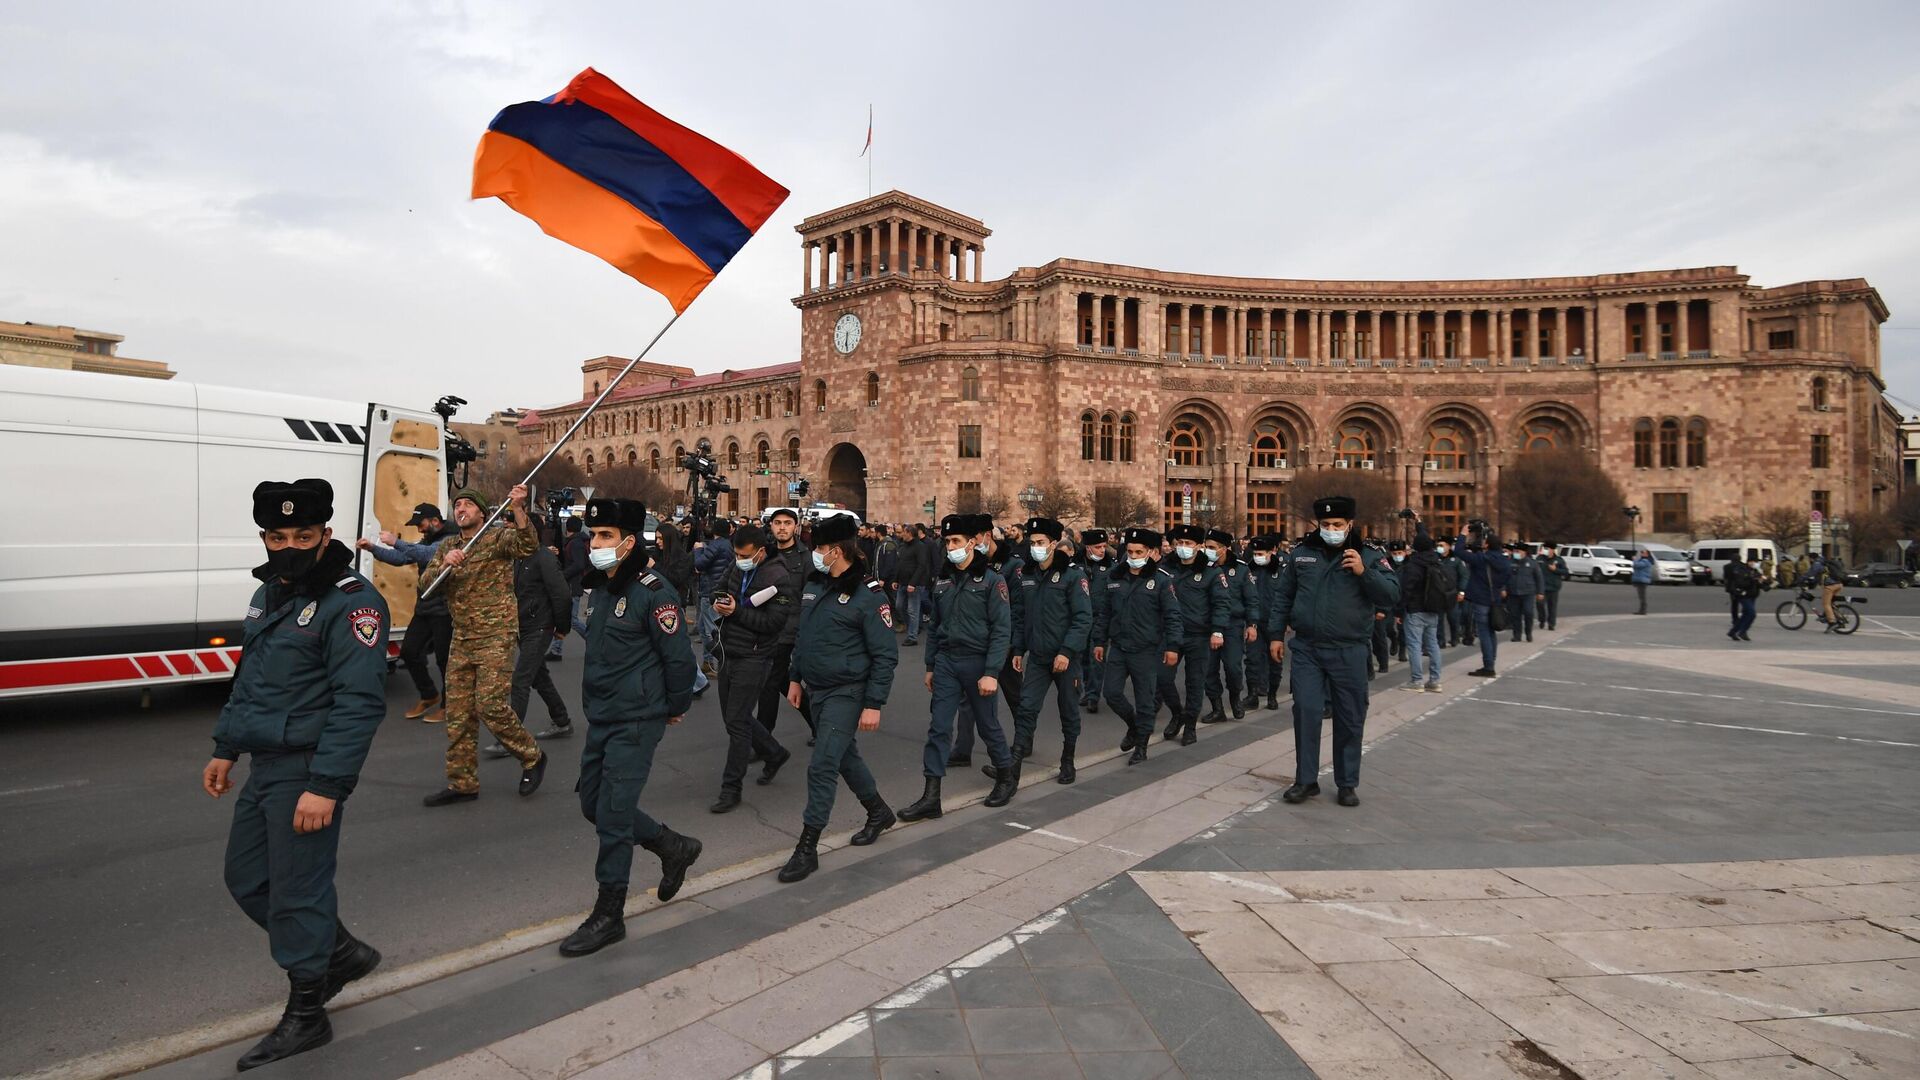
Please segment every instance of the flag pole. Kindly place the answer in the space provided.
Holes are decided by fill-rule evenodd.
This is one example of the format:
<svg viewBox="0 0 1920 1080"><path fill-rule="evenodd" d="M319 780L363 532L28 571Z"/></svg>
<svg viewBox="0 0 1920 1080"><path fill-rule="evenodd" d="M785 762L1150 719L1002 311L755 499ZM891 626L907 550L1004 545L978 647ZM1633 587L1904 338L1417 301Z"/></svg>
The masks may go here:
<svg viewBox="0 0 1920 1080"><path fill-rule="evenodd" d="M529 485L538 473L583 425L596 409L603 403L626 376L631 373L676 322L683 312L676 310L645 347L618 372L531 469L520 484ZM504 499L490 513L479 529L459 548L463 552L470 550L507 508L509 502ZM420 595L420 600L429 597L452 570L452 566L443 566L441 571Z"/></svg>

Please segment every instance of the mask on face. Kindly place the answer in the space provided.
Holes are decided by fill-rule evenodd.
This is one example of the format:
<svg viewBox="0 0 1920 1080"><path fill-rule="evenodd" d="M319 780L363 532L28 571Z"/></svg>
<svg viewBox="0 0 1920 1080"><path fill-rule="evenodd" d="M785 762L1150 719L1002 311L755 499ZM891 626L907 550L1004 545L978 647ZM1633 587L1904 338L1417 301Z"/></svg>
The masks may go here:
<svg viewBox="0 0 1920 1080"><path fill-rule="evenodd" d="M1217 563L1220 557L1220 553L1213 549L1204 549L1205 558L1209 564Z"/></svg>
<svg viewBox="0 0 1920 1080"><path fill-rule="evenodd" d="M1050 549L1044 546L1037 545L1033 545L1029 548L1032 559L1036 564L1045 563L1048 559L1051 553Z"/></svg>
<svg viewBox="0 0 1920 1080"><path fill-rule="evenodd" d="M811 552L812 563L816 572L824 573L828 573L828 565L826 560L822 554L818 551Z"/></svg>
<svg viewBox="0 0 1920 1080"><path fill-rule="evenodd" d="M757 564L755 560L751 558L737 558L735 561L736 568L743 573L750 572L755 568Z"/></svg>
<svg viewBox="0 0 1920 1080"><path fill-rule="evenodd" d="M1179 560L1184 561L1191 560L1195 555L1195 548L1187 545L1178 545L1174 547L1174 553Z"/></svg>
<svg viewBox="0 0 1920 1080"><path fill-rule="evenodd" d="M988 540L976 544L976 551L982 555L986 555L990 553L992 546L992 541Z"/></svg>
<svg viewBox="0 0 1920 1080"><path fill-rule="evenodd" d="M1334 530L1322 527L1319 531L1319 536L1327 545L1337 547L1343 545L1348 535L1348 530Z"/></svg>
<svg viewBox="0 0 1920 1080"><path fill-rule="evenodd" d="M1252 557L1255 565L1263 567L1269 565L1271 561L1271 557L1263 554L1257 554Z"/></svg>
<svg viewBox="0 0 1920 1080"><path fill-rule="evenodd" d="M268 551L266 563L270 573L279 578L291 581L299 579L311 571L316 564L324 545L317 545L311 548L288 547Z"/></svg>
<svg viewBox="0 0 1920 1080"><path fill-rule="evenodd" d="M620 562L617 545L613 547L593 548L589 550L589 560L592 567L603 572L610 570Z"/></svg>
<svg viewBox="0 0 1920 1080"><path fill-rule="evenodd" d="M946 552L947 557L952 565L959 566L966 562L972 553L969 549L964 548L951 549Z"/></svg>
<svg viewBox="0 0 1920 1080"><path fill-rule="evenodd" d="M1405 562L1406 555L1396 554L1392 556L1392 561L1397 564Z"/></svg>
<svg viewBox="0 0 1920 1080"><path fill-rule="evenodd" d="M1442 559L1447 558L1450 554L1450 549L1446 547L1437 547L1436 552L1437 556Z"/></svg>
<svg viewBox="0 0 1920 1080"><path fill-rule="evenodd" d="M1127 566L1135 571L1143 568L1147 564L1148 560L1144 557L1138 558L1130 558L1126 559Z"/></svg>

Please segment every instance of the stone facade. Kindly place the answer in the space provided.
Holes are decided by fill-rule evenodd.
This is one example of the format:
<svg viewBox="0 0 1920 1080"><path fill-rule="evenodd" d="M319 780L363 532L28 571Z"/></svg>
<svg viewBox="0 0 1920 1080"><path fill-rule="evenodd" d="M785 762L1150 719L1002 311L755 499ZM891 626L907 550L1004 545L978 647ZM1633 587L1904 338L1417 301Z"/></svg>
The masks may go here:
<svg viewBox="0 0 1920 1080"><path fill-rule="evenodd" d="M118 348L125 338L117 334L29 322L19 323L0 321L0 363L37 367L162 379L171 379L175 373L163 362L118 356Z"/></svg>
<svg viewBox="0 0 1920 1080"><path fill-rule="evenodd" d="M1841 516L1890 505L1900 483L1898 415L1882 398L1879 328L1889 314L1876 291L1861 278L1756 288L1732 266L1575 277L1476 281L1347 282L1216 277L1065 259L981 281L988 230L983 223L896 191L810 217L799 226L803 251L799 364L671 380L620 393L621 415L642 417L580 444L641 462L701 435L748 448L797 444L796 471L822 492L884 521L922 518L927 499L948 507L963 484L988 495L1014 496L1029 484L1060 480L1086 491L1126 486L1180 514L1191 504L1257 528L1288 527L1286 486L1306 469L1370 469L1390 475L1405 505L1423 506L1442 521L1496 515L1500 471L1530 449L1568 446L1596 455L1659 534L1680 535L1687 521L1787 502ZM526 420L533 441L554 438L586 400ZM741 415L765 394L779 414ZM740 505L757 510L767 486L751 487ZM1816 466L1815 435L1826 435L1826 465Z"/></svg>

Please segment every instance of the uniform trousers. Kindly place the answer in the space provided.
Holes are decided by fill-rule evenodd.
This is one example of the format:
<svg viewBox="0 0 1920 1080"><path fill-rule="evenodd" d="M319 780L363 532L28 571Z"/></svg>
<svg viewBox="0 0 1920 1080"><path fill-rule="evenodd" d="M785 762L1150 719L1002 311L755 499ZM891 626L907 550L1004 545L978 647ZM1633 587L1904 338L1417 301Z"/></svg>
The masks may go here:
<svg viewBox="0 0 1920 1080"><path fill-rule="evenodd" d="M1157 702L1162 672L1168 670L1162 660L1162 652L1157 648L1132 653L1109 646L1106 655L1103 695L1108 705L1129 729L1135 740L1143 746L1152 732L1156 710L1151 704ZM1130 683L1132 688L1132 701L1127 698L1127 688Z"/></svg>
<svg viewBox="0 0 1920 1080"><path fill-rule="evenodd" d="M663 719L609 724L588 723L579 779L576 786L583 815L595 828L599 843L595 866L596 881L602 885L624 888L629 884L634 846L654 841L665 827L639 808L639 801L651 771L654 754L668 727Z"/></svg>
<svg viewBox="0 0 1920 1080"><path fill-rule="evenodd" d="M1083 674L1081 704L1082 708L1090 708L1098 704L1104 685L1104 663L1093 658L1093 647L1090 643L1080 658L1080 669Z"/></svg>
<svg viewBox="0 0 1920 1080"><path fill-rule="evenodd" d="M1331 703L1333 735L1332 762L1336 787L1357 787L1365 722L1369 701L1367 687L1368 645L1320 644L1294 637L1290 650L1293 660L1292 680L1294 729L1296 750L1296 784L1316 783L1320 767L1322 717Z"/></svg>
<svg viewBox="0 0 1920 1080"><path fill-rule="evenodd" d="M774 731L791 677L791 662L794 644L784 643L777 646L773 655L767 680L758 704L757 717L762 727L770 733ZM808 696L803 692L799 711L811 732L815 727Z"/></svg>
<svg viewBox="0 0 1920 1080"><path fill-rule="evenodd" d="M529 768L541 754L536 742L525 730L511 705L514 638L502 634L490 639L456 639L451 648L445 707L447 736L446 771L449 789L467 793L478 791L476 734L478 725L483 722L499 743Z"/></svg>
<svg viewBox="0 0 1920 1080"><path fill-rule="evenodd" d="M339 835L343 825L344 801L336 804L331 826L305 834L294 831L294 809L308 785L311 752L252 753L248 775L235 805L225 857L224 877L230 893L243 912L267 933L274 962L293 975L312 978L326 974L337 925L337 898L334 882Z"/></svg>
<svg viewBox="0 0 1920 1080"><path fill-rule="evenodd" d="M1224 689L1229 689L1237 697L1245 692L1247 685L1245 678L1246 660L1245 656L1246 646L1243 630L1237 626L1225 634L1222 648L1210 651L1206 684L1206 693L1210 699L1218 700L1222 697L1224 671Z"/></svg>
<svg viewBox="0 0 1920 1080"><path fill-rule="evenodd" d="M1025 661L1026 670L1019 707L1015 715L1015 744L1031 748L1037 727L1039 713L1043 707L1049 688L1054 691L1064 744L1069 747L1076 743L1081 729L1080 704L1081 679L1077 660L1071 659L1066 669L1057 673L1052 670L1056 653L1035 653L1029 652Z"/></svg>
<svg viewBox="0 0 1920 1080"><path fill-rule="evenodd" d="M559 691L545 662L548 645L557 641L549 628L543 627L522 634L512 676L510 704L515 716L524 724L532 694L537 692L546 706L551 719L557 726L569 726L571 722L566 703Z"/></svg>
<svg viewBox="0 0 1920 1080"><path fill-rule="evenodd" d="M749 763L756 758L766 760L779 758L785 749L757 719L755 711L769 680L774 657L771 653L737 655L722 650L717 681L720 708L729 743L721 784L722 790L740 791Z"/></svg>
<svg viewBox="0 0 1920 1080"><path fill-rule="evenodd" d="M970 755L972 741L976 732L985 744L991 763L997 768L1011 765L1011 756L1007 740L997 714L997 695L980 695L978 681L986 674L984 654L962 654L942 649L935 657L931 695L929 732L923 751L923 775L936 778L945 776L949 755L957 749L956 724L967 745L960 753Z"/></svg>
<svg viewBox="0 0 1920 1080"><path fill-rule="evenodd" d="M863 805L879 796L875 780L861 757L856 742L859 714L864 710L864 684L852 684L845 686L811 689L811 696L816 740L808 770L808 793L802 824L822 828L828 824L840 779L844 780Z"/></svg>
<svg viewBox="0 0 1920 1080"><path fill-rule="evenodd" d="M1530 639L1535 619L1535 594L1522 593L1508 595L1507 602L1509 614L1511 641L1517 642L1526 639Z"/></svg>
<svg viewBox="0 0 1920 1080"><path fill-rule="evenodd" d="M416 615L407 627L401 646L400 658L422 699L439 696L440 690L428 665L429 655L437 661L443 680L447 672L449 648L452 632L450 615L444 612L438 614Z"/></svg>
<svg viewBox="0 0 1920 1080"><path fill-rule="evenodd" d="M1541 628L1547 630L1553 630L1557 628L1557 610L1559 595L1559 590L1542 593L1538 606L1538 615L1536 620Z"/></svg>
<svg viewBox="0 0 1920 1080"><path fill-rule="evenodd" d="M1011 650L1009 657L996 677L999 685L999 694L1006 699L1010 715L1017 717L1024 688L1024 673L1013 670ZM959 724L955 730L953 740L953 753L962 756L970 756L974 745L975 731L973 725Z"/></svg>
<svg viewBox="0 0 1920 1080"><path fill-rule="evenodd" d="M1200 636L1188 636L1178 647L1180 663L1178 668L1163 667L1159 675L1160 695L1177 719L1197 718L1211 660L1210 633ZM1180 692L1184 684L1184 699ZM1152 727L1152 716L1147 725ZM1184 679L1179 677L1183 668Z"/></svg>
<svg viewBox="0 0 1920 1080"><path fill-rule="evenodd" d="M1249 692L1256 696L1272 695L1277 696L1283 673L1283 662L1272 661L1270 649L1272 638L1263 625L1259 631L1256 642L1245 648L1246 684Z"/></svg>
<svg viewBox="0 0 1920 1080"><path fill-rule="evenodd" d="M1376 618L1372 624L1369 643L1373 659L1381 671L1385 671L1389 665L1391 628L1392 617L1390 613L1385 618Z"/></svg>

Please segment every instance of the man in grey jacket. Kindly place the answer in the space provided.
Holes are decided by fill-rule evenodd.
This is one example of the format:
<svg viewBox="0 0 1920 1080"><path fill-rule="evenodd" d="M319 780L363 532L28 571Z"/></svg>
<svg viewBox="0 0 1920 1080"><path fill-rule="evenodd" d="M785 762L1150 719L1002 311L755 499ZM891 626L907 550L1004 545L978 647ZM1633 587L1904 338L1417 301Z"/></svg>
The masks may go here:
<svg viewBox="0 0 1920 1080"><path fill-rule="evenodd" d="M1533 551L1531 545L1516 541L1508 545L1508 553L1512 566L1512 572L1507 600L1512 642L1531 641L1537 602L1543 589L1538 565L1532 557Z"/></svg>
<svg viewBox="0 0 1920 1080"><path fill-rule="evenodd" d="M568 738L574 731L564 698L560 694L544 661L551 643L564 638L571 625L571 593L553 551L541 545L530 556L514 561L514 585L519 614L519 644L510 686L510 707L524 725L532 694L537 692L549 711L551 723L547 729L534 733L535 739ZM490 758L505 758L510 752L496 741L481 751Z"/></svg>

